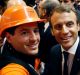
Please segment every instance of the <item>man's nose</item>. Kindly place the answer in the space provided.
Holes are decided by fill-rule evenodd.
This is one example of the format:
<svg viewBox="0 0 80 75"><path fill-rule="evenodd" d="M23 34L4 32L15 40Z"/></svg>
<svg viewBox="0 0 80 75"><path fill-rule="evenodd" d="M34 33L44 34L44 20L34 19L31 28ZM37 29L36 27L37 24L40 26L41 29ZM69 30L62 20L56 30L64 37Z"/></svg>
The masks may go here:
<svg viewBox="0 0 80 75"><path fill-rule="evenodd" d="M32 40L36 40L37 38L35 33L33 32L35 31L31 31L29 39Z"/></svg>
<svg viewBox="0 0 80 75"><path fill-rule="evenodd" d="M69 28L65 25L63 25L62 29L62 33L66 34L67 33L69 32Z"/></svg>

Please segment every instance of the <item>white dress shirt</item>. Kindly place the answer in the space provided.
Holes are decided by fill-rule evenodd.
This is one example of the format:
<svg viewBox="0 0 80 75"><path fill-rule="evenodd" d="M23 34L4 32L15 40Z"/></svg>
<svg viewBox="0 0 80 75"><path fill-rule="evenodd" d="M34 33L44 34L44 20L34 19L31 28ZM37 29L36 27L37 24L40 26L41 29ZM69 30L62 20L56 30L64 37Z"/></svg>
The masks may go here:
<svg viewBox="0 0 80 75"><path fill-rule="evenodd" d="M68 70L68 74L70 75L71 70L73 62L74 56L76 52L78 45L79 41L79 37L77 37L77 39L73 46L68 50L67 51L69 53L68 62L67 60ZM63 58L62 61L63 59L62 64L62 72L63 74L63 69L64 65L63 67L64 63L64 57L62 53L62 58ZM61 45L61 49L63 51L61 52L66 51Z"/></svg>

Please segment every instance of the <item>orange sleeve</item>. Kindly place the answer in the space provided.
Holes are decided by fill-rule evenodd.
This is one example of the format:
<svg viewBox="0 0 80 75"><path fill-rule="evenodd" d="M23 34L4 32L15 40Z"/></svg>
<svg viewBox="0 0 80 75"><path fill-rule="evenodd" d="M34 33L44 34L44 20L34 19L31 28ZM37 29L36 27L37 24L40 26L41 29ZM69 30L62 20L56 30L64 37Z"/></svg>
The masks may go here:
<svg viewBox="0 0 80 75"><path fill-rule="evenodd" d="M22 66L18 64L12 63L10 64L9 64L0 70L0 75L30 75L28 71Z"/></svg>

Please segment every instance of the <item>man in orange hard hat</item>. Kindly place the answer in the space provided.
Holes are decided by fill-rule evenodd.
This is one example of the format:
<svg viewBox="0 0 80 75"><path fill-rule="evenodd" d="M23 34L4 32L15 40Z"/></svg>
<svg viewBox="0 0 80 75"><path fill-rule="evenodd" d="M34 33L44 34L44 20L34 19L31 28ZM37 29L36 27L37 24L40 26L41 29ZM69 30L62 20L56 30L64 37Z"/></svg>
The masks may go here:
<svg viewBox="0 0 80 75"><path fill-rule="evenodd" d="M42 63L38 57L37 55L38 53L38 48L40 40L39 27L40 23L44 21L45 20L41 20L38 16L33 8L29 6L23 7L25 6L19 5L14 5L16 6L12 6L5 11L1 18L0 27L0 36L4 38L5 37L6 37L6 41L7 40L3 48L3 50L1 54L3 62L2 60L0 63L0 69L1 67L0 75L17 75L15 74L20 75L40 75L42 73L40 69L41 69L41 63Z"/></svg>

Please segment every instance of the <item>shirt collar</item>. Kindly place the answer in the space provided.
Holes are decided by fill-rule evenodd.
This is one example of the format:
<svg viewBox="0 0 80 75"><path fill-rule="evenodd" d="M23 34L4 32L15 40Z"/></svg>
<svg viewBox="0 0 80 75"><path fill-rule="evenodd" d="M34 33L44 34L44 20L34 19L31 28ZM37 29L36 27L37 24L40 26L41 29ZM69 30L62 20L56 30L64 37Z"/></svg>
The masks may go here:
<svg viewBox="0 0 80 75"><path fill-rule="evenodd" d="M75 55L78 45L79 41L79 37L77 37L77 39L73 46L68 50L67 52ZM61 52L66 51L61 45L61 49L63 51Z"/></svg>

